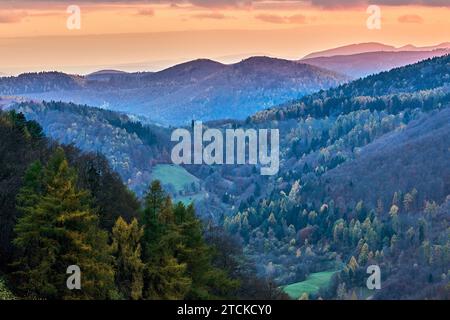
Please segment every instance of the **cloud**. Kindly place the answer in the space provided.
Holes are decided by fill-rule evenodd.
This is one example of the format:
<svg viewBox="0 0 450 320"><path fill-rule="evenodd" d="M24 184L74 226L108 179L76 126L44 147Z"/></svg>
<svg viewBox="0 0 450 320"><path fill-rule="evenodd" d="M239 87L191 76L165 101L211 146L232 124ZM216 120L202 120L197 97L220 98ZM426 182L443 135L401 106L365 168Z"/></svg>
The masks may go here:
<svg viewBox="0 0 450 320"><path fill-rule="evenodd" d="M280 3L288 3L311 4L309 5L325 8L344 8L374 4L379 5L393 6L408 5L418 5L436 7L450 7L450 0L295 0L273 0L269 2L273 4ZM267 3L267 0L128 0L77 0L78 3L83 3L100 4L98 3L123 4L191 4L200 7L222 8L229 7L249 7L253 4L260 3ZM58 3L62 4L67 3L67 0L2 0L3 3L23 3L21 4L30 3Z"/></svg>
<svg viewBox="0 0 450 320"><path fill-rule="evenodd" d="M155 15L155 11L153 9L149 8L146 8L138 10L137 15L143 16L147 16L150 17Z"/></svg>
<svg viewBox="0 0 450 320"><path fill-rule="evenodd" d="M338 1L330 0L310 0L309 3L314 6L325 8L345 8L359 6L369 5L373 4L378 5L393 6L416 5L428 6L433 7L450 7L450 0L342 0Z"/></svg>
<svg viewBox="0 0 450 320"><path fill-rule="evenodd" d="M300 14L298 14L290 16L283 16L271 14L261 14L254 17L257 19L268 23L283 24L305 24L307 21L306 17Z"/></svg>
<svg viewBox="0 0 450 320"><path fill-rule="evenodd" d="M254 2L254 0L253 1L249 0L191 0L187 1L181 1L184 2L190 3L196 6L205 7L219 7L223 8L230 7L246 7L251 6L252 2Z"/></svg>
<svg viewBox="0 0 450 320"><path fill-rule="evenodd" d="M273 23L279 23L277 24L285 23L285 21L284 17L272 14L261 14L256 16L255 17L255 18L264 22Z"/></svg>
<svg viewBox="0 0 450 320"><path fill-rule="evenodd" d="M27 16L28 16L27 12L23 11L4 11L0 12L0 23L17 23Z"/></svg>
<svg viewBox="0 0 450 320"><path fill-rule="evenodd" d="M211 12L213 13L202 13L193 15L192 17L200 19L214 19L219 20L228 18L224 14L216 12Z"/></svg>
<svg viewBox="0 0 450 320"><path fill-rule="evenodd" d="M296 14L289 17L288 18L289 23L296 24L303 24L307 23L306 18L305 16L300 14Z"/></svg>
<svg viewBox="0 0 450 320"><path fill-rule="evenodd" d="M401 16L398 18L398 22L403 23L414 23L419 24L423 23L423 19L421 16L412 14L410 15L405 15Z"/></svg>

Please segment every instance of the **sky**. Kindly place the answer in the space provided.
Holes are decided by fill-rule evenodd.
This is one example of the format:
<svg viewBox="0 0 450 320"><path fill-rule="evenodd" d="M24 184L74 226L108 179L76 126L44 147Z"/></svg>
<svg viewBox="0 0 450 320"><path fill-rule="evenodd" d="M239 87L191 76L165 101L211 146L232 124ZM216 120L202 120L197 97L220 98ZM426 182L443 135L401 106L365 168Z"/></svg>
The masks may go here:
<svg viewBox="0 0 450 320"><path fill-rule="evenodd" d="M312 52L352 43L377 42L398 46L409 44L424 46L450 41L450 0L292 0L149 0L145 1L103 0L36 0L30 1L0 0L0 75L15 75L23 72L46 71L52 70L83 74L102 69L119 69L127 71L155 71L182 62L199 58L208 58L231 64L251 55L264 55L289 59L299 59ZM375 5L380 9L381 29L368 28L367 21L375 13L369 9ZM68 10L69 5L75 5L80 12ZM72 28L79 23L79 28Z"/></svg>

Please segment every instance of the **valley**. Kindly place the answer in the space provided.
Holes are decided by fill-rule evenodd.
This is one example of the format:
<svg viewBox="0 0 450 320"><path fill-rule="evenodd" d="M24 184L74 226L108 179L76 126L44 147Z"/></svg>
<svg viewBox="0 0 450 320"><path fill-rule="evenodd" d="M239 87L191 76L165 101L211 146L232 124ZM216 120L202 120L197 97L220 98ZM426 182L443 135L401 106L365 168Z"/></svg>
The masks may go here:
<svg viewBox="0 0 450 320"><path fill-rule="evenodd" d="M129 74L105 72L93 75L89 78L56 74L25 75L17 78L0 79L0 91L11 96L4 98L4 113L13 110L40 124L45 135L62 144L105 157L108 163L139 201L143 201L150 182L157 180L175 203L194 204L196 212L206 226L218 228L239 243L245 256L254 266L254 273L261 279L272 281L292 298L327 299L399 299L443 297L448 287L450 204L450 55L443 55L352 81L336 73L300 65L296 70L291 62L257 58L229 67L209 61L199 61L163 71L159 74ZM229 129L278 129L280 138L279 173L273 176L263 176L252 163L215 165L188 164L174 165L171 160L173 124L185 123L184 131L194 134L189 113L200 108L194 103L182 110L179 103L190 100L188 92L210 93L211 106L235 99L236 104L223 112L201 107L215 116L195 114L194 119L215 120L206 124L222 133ZM170 113L170 118L154 112L132 99L147 99L137 93L152 88L162 97L166 94L158 89L169 84L181 90L179 98L169 97L170 110L158 103L158 110ZM369 293L365 289L366 267L372 263L383 269L383 290ZM122 93L128 107L112 107L107 103L101 108L67 102L78 96L78 103L90 103L95 90L99 103L106 95L115 100ZM260 92L271 92L270 104L260 104L254 97L265 96ZM240 88L221 91L220 81L236 84ZM318 78L299 87L304 75ZM261 85L255 78L268 76ZM114 86L122 88L110 96ZM213 92L205 89L207 84L215 88ZM150 121L142 121L135 115L143 116ZM273 77L274 72L280 78L278 83ZM257 104L248 107L247 100ZM239 93L230 98L230 91ZM112 226L109 217L105 225ZM136 90L136 83L144 85Z"/></svg>

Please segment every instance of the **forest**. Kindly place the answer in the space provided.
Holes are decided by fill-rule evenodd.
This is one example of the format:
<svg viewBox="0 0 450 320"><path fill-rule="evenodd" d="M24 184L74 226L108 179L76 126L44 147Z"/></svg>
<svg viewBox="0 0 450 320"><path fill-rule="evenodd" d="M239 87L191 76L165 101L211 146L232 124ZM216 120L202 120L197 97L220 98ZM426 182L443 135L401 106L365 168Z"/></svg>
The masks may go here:
<svg viewBox="0 0 450 320"><path fill-rule="evenodd" d="M161 299L280 298L284 296L271 282L254 277L251 271L252 265L244 259L236 240L215 227L206 227L197 217L193 205L186 206L181 203L172 203L171 197L163 190L159 181L153 181L141 201L123 185L118 175L111 170L105 158L98 154L86 154L71 146L63 146L45 137L39 124L34 121L28 121L22 114L12 111L0 114L0 128L2 136L2 151L0 156L2 183L0 219L1 232L0 253L0 297L7 299ZM69 290L66 286L66 268L71 265L80 265L82 276L83 290ZM224 249L228 246L234 248L225 254Z"/></svg>
<svg viewBox="0 0 450 320"><path fill-rule="evenodd" d="M89 266L86 277L92 276L100 265L109 272L99 274L105 290L94 296L68 298L132 299L287 298L282 289L298 288L315 281L328 283L314 291L302 292L301 299L450 299L450 59L447 55L361 79L259 112L243 121L223 120L203 123L205 129L278 129L280 133L280 169L276 176L261 176L258 165L188 165L173 167L170 163L170 129L146 122L134 116L72 103L23 101L13 105L1 114L1 142L0 255L1 267L0 294L6 297L62 297L60 284L65 273L59 262L70 263L76 259L84 259ZM382 272L382 290L372 291L366 289L367 269L371 265L378 265ZM43 254L29 239L42 234L52 253L49 260L31 258ZM42 275L50 285L41 293L38 284L31 288L26 286L28 279ZM98 256L89 251L93 246L105 248ZM56 191L56 186L71 196L70 201ZM48 223L50 228L41 229L36 221ZM54 208L56 204L66 206L64 211ZM202 259L192 252L202 252ZM181 177L190 182L183 185Z"/></svg>

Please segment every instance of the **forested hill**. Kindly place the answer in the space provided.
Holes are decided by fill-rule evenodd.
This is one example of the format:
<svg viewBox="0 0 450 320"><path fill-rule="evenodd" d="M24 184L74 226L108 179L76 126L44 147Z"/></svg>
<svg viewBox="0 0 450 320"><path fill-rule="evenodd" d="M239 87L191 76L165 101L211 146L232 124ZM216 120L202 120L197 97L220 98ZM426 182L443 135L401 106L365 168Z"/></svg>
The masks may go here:
<svg viewBox="0 0 450 320"><path fill-rule="evenodd" d="M418 63L384 72L348 83L328 90L319 92L271 109L262 111L253 116L248 120L256 122L263 122L269 120L279 120L311 116L320 117L343 114L353 111L366 109L375 110L388 110L396 112L412 106L428 109L432 109L437 101L429 96L437 94L445 101L449 101L450 63L450 54L446 56L425 60Z"/></svg>
<svg viewBox="0 0 450 320"><path fill-rule="evenodd" d="M260 110L324 89L336 86L348 80L346 76L318 67L287 60L264 57L253 57L237 63L228 65L205 59L200 59L180 64L158 72L126 73L113 72L78 76L54 72L24 74L17 77L0 77L0 95L13 95L24 96L31 99L63 101L94 106L151 117L153 121L166 125L188 124L192 119L205 120L214 120L228 118L243 119Z"/></svg>
<svg viewBox="0 0 450 320"><path fill-rule="evenodd" d="M431 199L437 202L443 202L450 193L450 106L438 112L432 112L421 117L400 130L395 130L382 136L366 146L362 147L353 161L348 161L340 166L325 173L322 180L321 190L326 190L329 197L336 199L340 199L341 203L356 205L355 199L361 199L372 206L376 206L378 201L382 203L389 203L393 194L399 190L417 190L416 205Z"/></svg>
<svg viewBox="0 0 450 320"><path fill-rule="evenodd" d="M0 300L7 299L52 300L59 299L90 300L101 300L220 299L248 299L252 298L271 299L285 297L270 282L256 278L253 268L243 256L238 243L217 228L206 229L197 217L193 205L186 206L181 203L174 204L170 196L164 192L159 181L147 182L146 196L141 202L124 186L118 175L111 170L105 158L97 153L86 154L71 146L63 146L45 137L39 124L14 111L0 112ZM82 290L69 290L67 286L67 268L74 264L80 267L83 281Z"/></svg>
<svg viewBox="0 0 450 320"><path fill-rule="evenodd" d="M196 203L197 214L205 209L213 213L226 230L244 244L246 255L255 262L257 272L276 281L278 285L289 285L308 280L311 274L333 274L328 287L309 293L311 299L388 298L406 299L417 298L448 298L450 293L448 266L450 262L450 210L450 170L449 108L450 56L445 56L355 81L339 88L314 94L282 108L260 113L247 121L233 121L233 128L277 127L280 131L280 172L275 176L261 176L256 167L244 165L187 166L188 172L199 180L202 201ZM147 186L148 168L140 161L163 157L168 145L167 130L155 126L146 127L125 116L98 109L62 103L28 103L13 107L43 124L46 133L64 143L74 142L86 150L103 152L115 170L139 185ZM2 149L4 176L11 177L11 166L19 153L36 145L23 140L30 135L42 135L35 122L29 122L23 131L23 116L18 122L22 129L14 135L10 135L11 119L10 115L4 117ZM383 290L372 292L365 290L367 265L379 265L382 270ZM219 263L224 263L234 243L219 242L224 250ZM174 220L168 202L162 218ZM185 274L174 273L178 284L186 284ZM222 129L231 127L227 121L210 123ZM21 166L22 176L16 180L16 194L20 188L25 166ZM15 194L8 194L8 205L14 205ZM164 260L179 271L175 260ZM12 236L12 221L9 217L9 240ZM196 68L193 77L202 74L202 70ZM90 171L90 166L83 166L81 172ZM48 157L43 157L42 163L48 166ZM163 192L158 186L152 194ZM162 172L166 175L174 175L174 171ZM29 160L34 151L24 157ZM178 72L170 70L170 76Z"/></svg>
<svg viewBox="0 0 450 320"><path fill-rule="evenodd" d="M449 252L450 157L450 112L450 57L446 56L390 71L312 95L281 108L258 113L246 123L245 127L277 127L280 131L280 173L274 177L260 177L248 168L218 169L226 179L220 180L218 173L214 177L214 183L206 187L224 195L223 201L236 208L234 213L224 217L225 229L242 237L248 253L257 263L259 272L272 276L281 284L303 283L313 273L335 270L336 274L328 288L310 294L310 298L366 299L370 293L364 292L366 267L375 263L383 269L383 289L371 297L380 299L435 298L445 299L450 292L448 269L450 258Z"/></svg>
<svg viewBox="0 0 450 320"><path fill-rule="evenodd" d="M34 102L28 101L16 104L12 103L10 107L24 114L28 119L37 121L41 125L48 136L63 144L72 144L84 151L104 154L111 166L121 177L126 183L128 187L140 195L144 192L147 181L150 181L152 168L156 162L168 162L170 153L168 142L169 138L169 130L161 127L149 124L143 124L130 116L116 112L87 106L58 102Z"/></svg>
<svg viewBox="0 0 450 320"><path fill-rule="evenodd" d="M42 72L38 73L28 73L22 74L16 77L3 77L0 81L0 91L5 95L24 94L42 92L68 90L78 90L84 88L86 84L86 80L81 76L67 74L59 72Z"/></svg>

